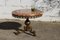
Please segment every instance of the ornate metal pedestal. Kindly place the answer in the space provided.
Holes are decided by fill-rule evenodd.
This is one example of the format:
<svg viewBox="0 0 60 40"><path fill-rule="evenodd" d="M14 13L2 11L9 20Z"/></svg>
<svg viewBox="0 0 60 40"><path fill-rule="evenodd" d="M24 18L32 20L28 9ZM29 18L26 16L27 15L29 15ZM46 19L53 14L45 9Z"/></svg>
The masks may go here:
<svg viewBox="0 0 60 40"><path fill-rule="evenodd" d="M21 18L26 18L24 29L25 30L18 29L16 34L15 32L16 36L17 35L21 32L19 31L23 31L25 34L28 30L31 34L31 35L36 36L36 35L35 31L32 30L32 26L30 26L30 22L31 23L29 19L29 18L33 18L37 17L42 16L42 12L38 10L36 10L33 12L29 9L22 9L20 10L16 10L12 12L12 14L14 17Z"/></svg>
<svg viewBox="0 0 60 40"><path fill-rule="evenodd" d="M32 26L30 26L30 22L31 23L28 17L27 16L25 23L26 26L24 26L24 31L28 31L32 33L33 36L36 36L35 31L32 30Z"/></svg>

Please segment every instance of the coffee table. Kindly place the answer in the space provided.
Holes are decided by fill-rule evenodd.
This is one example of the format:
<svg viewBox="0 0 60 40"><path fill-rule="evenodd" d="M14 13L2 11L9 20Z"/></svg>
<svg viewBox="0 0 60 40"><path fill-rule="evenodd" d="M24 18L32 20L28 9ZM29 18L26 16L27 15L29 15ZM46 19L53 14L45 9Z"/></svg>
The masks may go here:
<svg viewBox="0 0 60 40"><path fill-rule="evenodd" d="M25 23L24 30L19 30L21 29L17 30L17 34L16 32L17 36L20 32L19 31L27 32L27 31L33 35L34 36L36 36L36 33L33 29L32 31L32 26L29 24L31 23L29 19L34 18L41 17L43 12L38 10L31 11L31 9L22 9L18 10L14 10L12 13L13 18L14 17L21 18L25 18L26 19L24 23Z"/></svg>

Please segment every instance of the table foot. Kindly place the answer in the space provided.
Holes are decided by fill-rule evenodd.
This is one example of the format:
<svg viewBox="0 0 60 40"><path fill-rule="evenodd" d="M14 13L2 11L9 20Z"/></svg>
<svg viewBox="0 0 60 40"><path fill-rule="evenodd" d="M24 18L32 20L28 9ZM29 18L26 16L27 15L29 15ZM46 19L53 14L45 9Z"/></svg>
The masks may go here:
<svg viewBox="0 0 60 40"><path fill-rule="evenodd" d="M22 31L23 32L29 35L36 36L35 31L29 30L27 30L20 29L16 30L18 32L14 32L15 35L19 35ZM29 33L28 34L28 32L29 32Z"/></svg>
<svg viewBox="0 0 60 40"><path fill-rule="evenodd" d="M18 31L13 33L16 35L19 35L20 34L20 30L19 29L15 31Z"/></svg>

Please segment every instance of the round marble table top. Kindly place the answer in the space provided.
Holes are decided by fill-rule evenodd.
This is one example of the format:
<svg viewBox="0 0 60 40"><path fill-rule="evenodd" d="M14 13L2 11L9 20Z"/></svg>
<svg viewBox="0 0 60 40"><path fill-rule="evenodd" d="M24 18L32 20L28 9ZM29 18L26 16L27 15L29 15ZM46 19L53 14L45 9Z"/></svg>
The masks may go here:
<svg viewBox="0 0 60 40"><path fill-rule="evenodd" d="M31 9L19 9L21 10L16 10L12 12L12 16L17 17L18 17L21 18L19 17L24 18L29 17L30 18L41 17L43 12L39 10L31 11Z"/></svg>

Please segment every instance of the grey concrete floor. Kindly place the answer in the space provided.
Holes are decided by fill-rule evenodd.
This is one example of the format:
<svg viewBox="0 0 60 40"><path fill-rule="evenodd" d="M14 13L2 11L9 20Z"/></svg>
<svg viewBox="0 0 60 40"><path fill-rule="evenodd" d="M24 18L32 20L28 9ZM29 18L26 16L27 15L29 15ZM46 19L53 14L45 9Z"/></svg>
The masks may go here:
<svg viewBox="0 0 60 40"><path fill-rule="evenodd" d="M41 21L31 21L31 25L33 27L33 30L35 30L36 31L36 36L34 37L30 35L29 35L22 32L19 35L15 35L13 32L16 32L15 28L20 28L23 29L23 26L24 26L24 21L20 21L20 20L0 20L0 40L60 40L60 22L41 22ZM20 25L20 26L19 25ZM19 27L18 26L19 26Z"/></svg>

